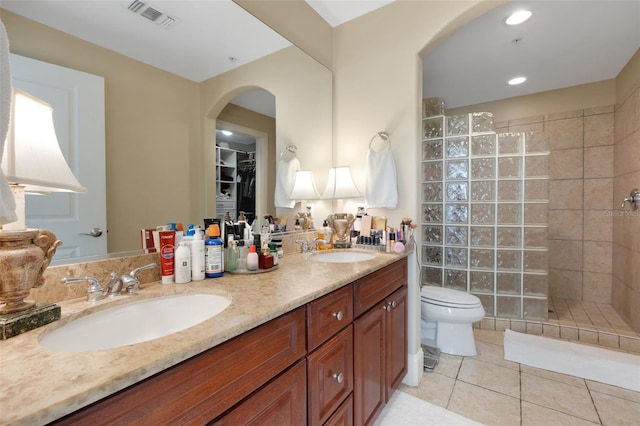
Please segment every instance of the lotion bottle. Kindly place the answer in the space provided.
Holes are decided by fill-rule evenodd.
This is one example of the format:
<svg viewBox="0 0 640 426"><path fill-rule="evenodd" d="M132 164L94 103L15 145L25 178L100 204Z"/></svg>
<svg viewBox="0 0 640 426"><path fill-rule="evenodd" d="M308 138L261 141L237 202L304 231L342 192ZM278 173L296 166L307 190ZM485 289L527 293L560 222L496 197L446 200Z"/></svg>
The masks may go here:
<svg viewBox="0 0 640 426"><path fill-rule="evenodd" d="M247 270L252 271L258 270L259 262L258 255L256 251L256 246L252 244L249 248L249 252L247 255L247 260L246 264Z"/></svg>
<svg viewBox="0 0 640 426"><path fill-rule="evenodd" d="M187 283L191 281L191 251L188 242L183 240L179 244L178 248L175 253L175 283L181 284L183 283Z"/></svg>
<svg viewBox="0 0 640 426"><path fill-rule="evenodd" d="M205 253L203 237L200 228L195 228L189 231L193 233L193 239L191 242L191 279L195 281L205 280Z"/></svg>
<svg viewBox="0 0 640 426"><path fill-rule="evenodd" d="M224 266L223 242L220 238L220 230L219 225L214 224L209 226L207 233L207 238L205 241L205 276L208 278L217 278L223 276Z"/></svg>

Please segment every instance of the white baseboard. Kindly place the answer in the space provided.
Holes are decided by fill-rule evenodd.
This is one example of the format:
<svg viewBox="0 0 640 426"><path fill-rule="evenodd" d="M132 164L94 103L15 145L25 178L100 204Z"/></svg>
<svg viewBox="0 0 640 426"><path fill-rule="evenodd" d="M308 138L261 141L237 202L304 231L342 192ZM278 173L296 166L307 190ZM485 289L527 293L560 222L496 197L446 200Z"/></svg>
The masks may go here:
<svg viewBox="0 0 640 426"><path fill-rule="evenodd" d="M415 354L408 354L408 359L407 372L402 382L406 385L411 386L418 386L422 377L424 373L424 355L421 347Z"/></svg>

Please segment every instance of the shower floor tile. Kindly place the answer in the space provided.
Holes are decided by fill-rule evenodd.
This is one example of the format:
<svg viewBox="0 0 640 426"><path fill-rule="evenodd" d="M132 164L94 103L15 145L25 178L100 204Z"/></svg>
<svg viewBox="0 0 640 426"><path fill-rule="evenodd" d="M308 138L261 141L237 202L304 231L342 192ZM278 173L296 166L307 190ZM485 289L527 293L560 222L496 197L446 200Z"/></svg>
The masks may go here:
<svg viewBox="0 0 640 426"><path fill-rule="evenodd" d="M433 372L424 374L418 386L412 387L402 384L399 390L452 411L486 425L515 425L528 426L551 425L615 425L636 424L640 414L640 393L572 376L539 369L521 364L505 361L503 345L504 330L474 329L478 352L477 357L461 357L445 354L441 354L441 360ZM573 322L576 331L578 326Z"/></svg>

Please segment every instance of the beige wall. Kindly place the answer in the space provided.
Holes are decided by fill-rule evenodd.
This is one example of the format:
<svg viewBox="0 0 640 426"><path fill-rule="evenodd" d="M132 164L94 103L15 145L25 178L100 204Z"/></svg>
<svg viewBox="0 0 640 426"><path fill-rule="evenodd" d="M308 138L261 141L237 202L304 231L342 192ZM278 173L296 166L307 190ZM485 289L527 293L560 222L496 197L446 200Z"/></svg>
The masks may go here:
<svg viewBox="0 0 640 426"><path fill-rule="evenodd" d="M450 32L492 7L498 6L499 2L457 1L453 2L431 1L396 1L334 29L334 128L336 153L334 162L338 165L350 164L357 187L364 191L366 152L371 139L378 131L385 131L389 133L397 168L399 195L399 202L396 209L372 209L369 214L380 214L388 217L390 226L398 226L402 217L408 216L417 221L419 213L418 184L418 165L422 88L422 64L419 55L446 33ZM347 202L346 206L353 208L359 202Z"/></svg>
<svg viewBox="0 0 640 426"><path fill-rule="evenodd" d="M622 211L619 202L628 195L633 188L640 188L640 49L618 76L618 97L615 114L614 181L614 206L617 213L613 219L613 282L612 303L614 307L636 332L640 332L640 210L634 211L628 206Z"/></svg>
<svg viewBox="0 0 640 426"><path fill-rule="evenodd" d="M109 235L108 251L112 252L139 248L139 228L175 221L201 223L201 212L199 189L191 175L200 176L197 163L202 153L194 151L201 137L199 102L199 88L196 83L146 65L9 12L2 9L2 19L7 29L11 52L39 60L105 77L107 220Z"/></svg>

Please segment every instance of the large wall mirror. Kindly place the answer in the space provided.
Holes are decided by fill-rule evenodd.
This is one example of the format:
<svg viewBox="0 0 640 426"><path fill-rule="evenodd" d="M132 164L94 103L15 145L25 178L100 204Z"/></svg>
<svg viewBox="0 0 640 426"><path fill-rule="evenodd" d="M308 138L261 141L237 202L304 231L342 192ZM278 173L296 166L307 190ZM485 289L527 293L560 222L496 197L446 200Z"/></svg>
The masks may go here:
<svg viewBox="0 0 640 426"><path fill-rule="evenodd" d="M105 147L107 236L109 253L140 250L140 229L176 221L201 224L204 218L216 217L215 160L216 132L218 121L248 128L247 123L234 123L225 109L236 97L256 90L267 91L275 97L274 130L265 149L266 182L260 182L266 189L261 192L260 208L271 214L289 214L294 211L270 211L271 186L275 185L276 154L290 144L296 144L301 167L314 171L318 188L322 188L332 161L332 72L285 40L282 48L221 73L191 79L143 63L144 52L126 56L71 35L72 29L54 29L54 23L47 22L47 17L54 18L57 14L45 9L64 2L34 1L3 1L0 17L7 28L12 53L99 76L104 78L105 114ZM244 19L257 20L230 0L225 4ZM314 207L317 219L326 216L330 207L319 201ZM155 47L170 57L173 53L165 43L158 42ZM200 57L197 61L230 61L229 56L222 58ZM39 15L30 16L25 5L40 9ZM178 1L158 1L158 6L169 8ZM267 37L263 36L250 41L257 47ZM128 2L119 2L121 7L126 11ZM81 17L74 17L74 23L81 22ZM233 22L226 22L228 28L234 27ZM38 227L38 223L29 223L29 227Z"/></svg>

